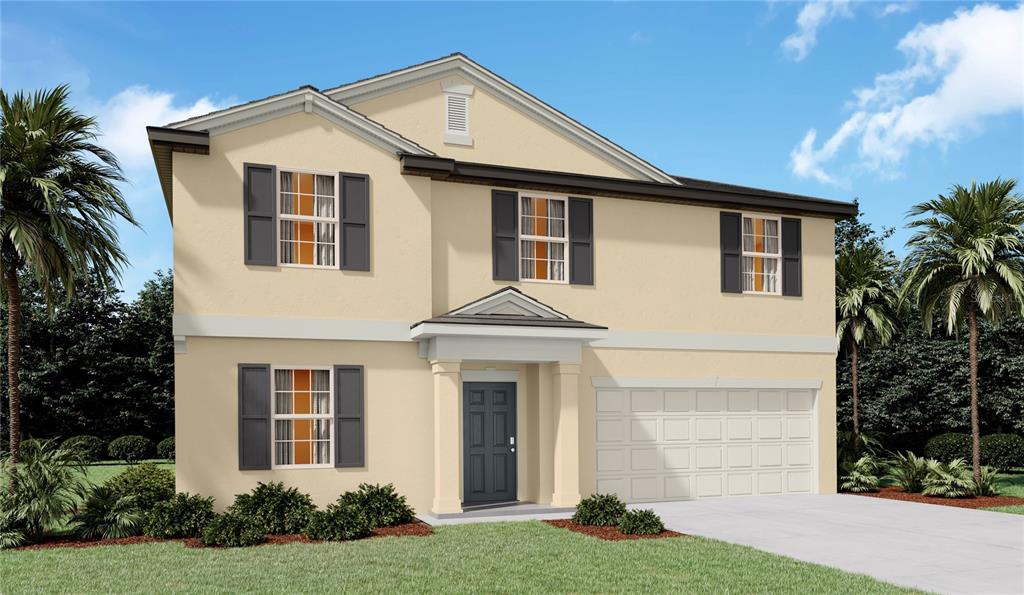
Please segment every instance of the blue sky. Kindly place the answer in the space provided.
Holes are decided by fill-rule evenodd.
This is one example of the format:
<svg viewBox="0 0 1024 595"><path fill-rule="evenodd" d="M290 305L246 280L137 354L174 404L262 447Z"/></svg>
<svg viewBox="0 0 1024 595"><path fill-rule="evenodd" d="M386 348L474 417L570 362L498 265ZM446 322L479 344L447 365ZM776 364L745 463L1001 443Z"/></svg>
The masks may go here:
<svg viewBox="0 0 1024 595"><path fill-rule="evenodd" d="M671 173L839 199L860 198L867 220L878 226L901 226L907 207L944 191L952 184L997 177L1024 177L1024 82L1022 76L1021 5L956 3L648 3L482 4L68 3L2 3L0 81L6 91L70 83L77 106L100 117L107 143L122 159L133 183L125 189L143 229L124 229L123 242L134 264L125 272L124 289L132 295L156 269L171 266L171 232L145 140L144 124L162 124L195 113L280 92L306 83L325 88L459 51ZM907 233L899 230L890 245L900 253Z"/></svg>

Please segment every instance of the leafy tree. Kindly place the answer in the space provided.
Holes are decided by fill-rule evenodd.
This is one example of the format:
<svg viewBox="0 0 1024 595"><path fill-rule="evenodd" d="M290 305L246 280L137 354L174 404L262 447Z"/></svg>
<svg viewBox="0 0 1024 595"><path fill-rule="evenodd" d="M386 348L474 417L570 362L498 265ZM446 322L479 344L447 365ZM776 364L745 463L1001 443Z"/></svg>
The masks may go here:
<svg viewBox="0 0 1024 595"><path fill-rule="evenodd" d="M973 477L976 482L981 479L980 432L978 405L978 313L994 323L1014 312L1024 317L1024 199L1014 194L1015 180L998 180L966 187L955 185L950 193L912 207L908 215L917 218L907 225L917 231L906 244L912 249L905 263L908 273L903 290L915 300L920 309L925 329L931 331L936 310L940 310L948 334L955 334L966 322L968 329L968 351L970 367L972 455Z"/></svg>
<svg viewBox="0 0 1024 595"><path fill-rule="evenodd" d="M104 278L117 275L126 258L118 243L116 223L119 218L135 224L130 208L116 185L124 180L115 155L95 143L97 128L95 118L81 115L69 106L67 85L30 94L19 92L11 96L0 89L0 153L4 154L0 168L0 258L2 265L2 287L7 306L9 437L11 463L16 465L21 437L19 379L22 316L19 271L25 269L34 276L47 303L53 305L62 293L65 300L72 297L76 278L92 270Z"/></svg>

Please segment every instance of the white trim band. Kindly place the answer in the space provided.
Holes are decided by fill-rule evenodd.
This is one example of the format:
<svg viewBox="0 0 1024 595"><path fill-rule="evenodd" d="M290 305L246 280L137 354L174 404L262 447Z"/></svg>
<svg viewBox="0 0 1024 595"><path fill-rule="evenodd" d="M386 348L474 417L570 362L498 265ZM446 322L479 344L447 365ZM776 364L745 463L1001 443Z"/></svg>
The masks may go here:
<svg viewBox="0 0 1024 595"><path fill-rule="evenodd" d="M591 378L592 386L596 388L667 388L690 389L803 389L820 390L822 383L820 379L777 379L755 378L727 378L714 376L701 378L653 378L631 377L599 377L595 376Z"/></svg>
<svg viewBox="0 0 1024 595"><path fill-rule="evenodd" d="M173 335L181 336L292 339L375 341L390 341L409 342L409 323L401 321L344 320L302 319L201 315L175 315L173 317Z"/></svg>
<svg viewBox="0 0 1024 595"><path fill-rule="evenodd" d="M590 348L620 348L719 351L743 351L836 354L837 344L834 336L820 337L810 336L759 335L716 333L697 333L650 331L625 331L609 330L606 338L591 342Z"/></svg>

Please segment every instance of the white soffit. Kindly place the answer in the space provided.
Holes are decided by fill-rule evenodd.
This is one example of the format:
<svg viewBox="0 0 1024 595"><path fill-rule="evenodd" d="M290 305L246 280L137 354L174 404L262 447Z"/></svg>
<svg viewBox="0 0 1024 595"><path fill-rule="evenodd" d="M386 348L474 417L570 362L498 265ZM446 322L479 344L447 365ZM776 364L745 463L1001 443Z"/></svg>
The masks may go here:
<svg viewBox="0 0 1024 595"><path fill-rule="evenodd" d="M422 64L326 90L325 94L336 101L349 105L359 103L440 78L458 75L487 90L499 99L507 103L540 123L625 170L644 179L677 185L681 183L665 172L626 150L461 54L456 54Z"/></svg>

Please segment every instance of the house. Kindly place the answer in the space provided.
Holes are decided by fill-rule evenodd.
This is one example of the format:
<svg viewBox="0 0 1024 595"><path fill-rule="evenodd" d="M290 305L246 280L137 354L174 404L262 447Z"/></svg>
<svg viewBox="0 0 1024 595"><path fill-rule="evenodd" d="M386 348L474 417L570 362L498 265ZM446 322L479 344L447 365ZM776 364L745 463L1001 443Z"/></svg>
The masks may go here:
<svg viewBox="0 0 1024 595"><path fill-rule="evenodd" d="M591 492L615 492L629 502L790 493L832 493L835 489L834 221L857 212L854 204L680 177L664 172L459 53L324 91L308 86L147 131L174 231L177 489L216 497L221 507L260 481L282 481L310 493L322 505L362 482L393 483L419 511L453 515L469 507L523 501L569 507Z"/></svg>

